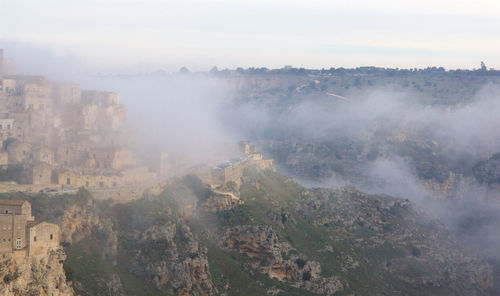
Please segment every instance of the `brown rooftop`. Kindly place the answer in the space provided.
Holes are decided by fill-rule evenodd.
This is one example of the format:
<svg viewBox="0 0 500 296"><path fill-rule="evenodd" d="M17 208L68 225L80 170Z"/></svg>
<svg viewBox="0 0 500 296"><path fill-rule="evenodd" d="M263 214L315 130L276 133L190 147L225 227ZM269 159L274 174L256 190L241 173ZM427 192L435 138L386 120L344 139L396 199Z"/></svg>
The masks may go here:
<svg viewBox="0 0 500 296"><path fill-rule="evenodd" d="M30 228L45 222L46 221L27 221L26 226L26 227Z"/></svg>
<svg viewBox="0 0 500 296"><path fill-rule="evenodd" d="M19 206L25 203L26 202L28 201L24 200L10 200L0 199L0 205L19 205Z"/></svg>

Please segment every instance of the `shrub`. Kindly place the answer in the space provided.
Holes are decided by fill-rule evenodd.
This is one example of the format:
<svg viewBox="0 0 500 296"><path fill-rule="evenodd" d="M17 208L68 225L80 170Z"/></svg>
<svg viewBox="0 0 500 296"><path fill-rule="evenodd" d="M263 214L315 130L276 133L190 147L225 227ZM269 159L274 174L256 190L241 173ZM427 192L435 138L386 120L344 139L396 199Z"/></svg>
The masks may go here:
<svg viewBox="0 0 500 296"><path fill-rule="evenodd" d="M311 273L309 271L305 271L303 274L302 279L305 281L310 281L311 277Z"/></svg>
<svg viewBox="0 0 500 296"><path fill-rule="evenodd" d="M5 275L3 280L5 280L3 281L7 284L14 280L14 276L13 275L9 273L10 274Z"/></svg>
<svg viewBox="0 0 500 296"><path fill-rule="evenodd" d="M297 258L295 261L297 265L300 270L305 266L306 262L305 260L301 258Z"/></svg>

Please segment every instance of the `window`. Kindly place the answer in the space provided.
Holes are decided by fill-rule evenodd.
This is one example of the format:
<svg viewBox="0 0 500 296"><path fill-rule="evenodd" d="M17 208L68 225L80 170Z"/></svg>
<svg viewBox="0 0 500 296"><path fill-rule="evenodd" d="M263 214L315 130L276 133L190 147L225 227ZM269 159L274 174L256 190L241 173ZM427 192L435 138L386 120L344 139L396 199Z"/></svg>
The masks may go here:
<svg viewBox="0 0 500 296"><path fill-rule="evenodd" d="M67 178L67 185L70 185L71 183L71 182L70 178Z"/></svg>
<svg viewBox="0 0 500 296"><path fill-rule="evenodd" d="M22 247L22 243L21 238L17 238L16 241L16 249L21 249Z"/></svg>
<svg viewBox="0 0 500 296"><path fill-rule="evenodd" d="M3 129L3 127L1 123L0 125L0 129Z"/></svg>
<svg viewBox="0 0 500 296"><path fill-rule="evenodd" d="M53 234L50 234L50 240L53 240Z"/></svg>
<svg viewBox="0 0 500 296"><path fill-rule="evenodd" d="M5 210L5 213L8 214L8 210Z"/></svg>
<svg viewBox="0 0 500 296"><path fill-rule="evenodd" d="M89 187L89 181L86 181L85 186L88 187Z"/></svg>
<svg viewBox="0 0 500 296"><path fill-rule="evenodd" d="M7 129L11 129L11 125L9 123L7 126Z"/></svg>
<svg viewBox="0 0 500 296"><path fill-rule="evenodd" d="M35 242L37 241L37 237L35 235L33 238L34 243Z"/></svg>

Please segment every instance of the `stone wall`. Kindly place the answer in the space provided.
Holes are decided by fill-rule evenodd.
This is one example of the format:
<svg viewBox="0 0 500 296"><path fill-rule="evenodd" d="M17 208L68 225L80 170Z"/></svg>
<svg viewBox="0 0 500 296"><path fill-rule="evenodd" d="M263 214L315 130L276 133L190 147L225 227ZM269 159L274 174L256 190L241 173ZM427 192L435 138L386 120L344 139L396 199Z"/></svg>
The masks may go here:
<svg viewBox="0 0 500 296"><path fill-rule="evenodd" d="M57 181L59 185L74 187L99 188L112 188L133 185L152 182L156 178L156 174L147 170L147 168L143 167L107 174L101 173L90 174L92 173L76 173L78 172L65 171L58 174Z"/></svg>
<svg viewBox="0 0 500 296"><path fill-rule="evenodd" d="M240 186L241 184L241 179L245 168L255 167L261 170L265 170L269 169L275 171L275 164L273 159L264 159L260 153L252 153L254 154L247 155L246 158L223 167L219 167L211 171L211 185L221 185L225 184L229 182L233 182Z"/></svg>
<svg viewBox="0 0 500 296"><path fill-rule="evenodd" d="M0 252L4 253L5 252L11 252L13 247L12 240L12 224L13 220L11 215L7 215L4 214L0 215Z"/></svg>
<svg viewBox="0 0 500 296"><path fill-rule="evenodd" d="M27 238L28 256L34 256L41 255L46 253L48 249L57 249L59 246L59 235L60 233L59 226L55 224L46 222L42 222L27 228Z"/></svg>

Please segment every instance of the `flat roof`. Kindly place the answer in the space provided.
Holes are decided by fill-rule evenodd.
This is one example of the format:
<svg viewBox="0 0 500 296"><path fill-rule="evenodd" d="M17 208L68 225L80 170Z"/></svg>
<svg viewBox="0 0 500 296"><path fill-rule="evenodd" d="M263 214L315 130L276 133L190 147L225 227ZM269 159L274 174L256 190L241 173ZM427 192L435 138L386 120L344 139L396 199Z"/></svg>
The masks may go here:
<svg viewBox="0 0 500 296"><path fill-rule="evenodd" d="M26 202L28 201L24 200L12 200L0 199L0 205L21 205L25 203Z"/></svg>

